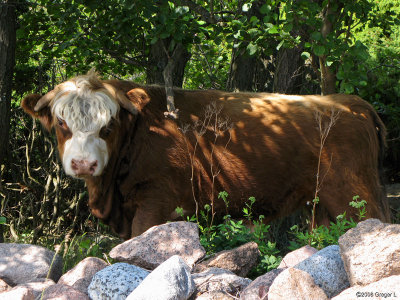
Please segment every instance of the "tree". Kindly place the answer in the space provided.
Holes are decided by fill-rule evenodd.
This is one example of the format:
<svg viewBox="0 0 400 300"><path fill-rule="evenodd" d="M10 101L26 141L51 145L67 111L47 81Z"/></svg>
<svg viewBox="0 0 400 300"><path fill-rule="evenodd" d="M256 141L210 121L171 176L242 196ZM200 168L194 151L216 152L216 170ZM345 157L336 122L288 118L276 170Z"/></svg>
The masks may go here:
<svg viewBox="0 0 400 300"><path fill-rule="evenodd" d="M16 35L16 9L15 4L10 1L0 2L0 167L4 160L8 146L8 142L10 118L10 109L12 86L13 70L15 59Z"/></svg>

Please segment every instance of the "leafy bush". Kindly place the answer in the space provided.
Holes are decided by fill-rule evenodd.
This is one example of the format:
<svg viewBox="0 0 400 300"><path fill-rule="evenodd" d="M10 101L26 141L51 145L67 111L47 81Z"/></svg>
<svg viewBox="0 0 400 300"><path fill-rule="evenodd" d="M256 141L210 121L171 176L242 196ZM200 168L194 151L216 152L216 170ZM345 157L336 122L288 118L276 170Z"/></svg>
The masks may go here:
<svg viewBox="0 0 400 300"><path fill-rule="evenodd" d="M357 223L351 218L348 220L346 217L346 212L336 217L336 222L331 222L329 227L322 225L313 229L310 233L310 231L303 232L305 231L300 230L298 225L294 225L291 229L291 233L295 236L295 241L290 241L289 250L294 250L306 245L309 245L317 249L321 249L330 245L334 245L338 244L338 240L340 236L344 234L348 229L356 227ZM365 205L368 203L364 200L359 200L359 196L354 196L352 201L348 204L352 207L356 208L358 211L357 217L359 222L360 221L365 218L366 212Z"/></svg>
<svg viewBox="0 0 400 300"><path fill-rule="evenodd" d="M250 272L249 277L253 278L263 274L277 267L282 259L278 256L279 251L276 247L276 243L266 240L270 226L263 222L264 216L260 215L257 220L253 216L252 208L256 200L254 197L250 197L243 210L244 220L235 220L228 214L223 217L222 222L217 225L213 224L213 219L211 215L211 209L210 205L205 205L204 210L200 210L200 217L193 216L187 219L188 221L197 222L200 230L200 242L206 251L207 255L211 255L223 250L231 249L252 241L257 243L261 256L259 264ZM223 200L227 208L229 204L227 192L221 192L218 197ZM181 207L175 211L183 216Z"/></svg>

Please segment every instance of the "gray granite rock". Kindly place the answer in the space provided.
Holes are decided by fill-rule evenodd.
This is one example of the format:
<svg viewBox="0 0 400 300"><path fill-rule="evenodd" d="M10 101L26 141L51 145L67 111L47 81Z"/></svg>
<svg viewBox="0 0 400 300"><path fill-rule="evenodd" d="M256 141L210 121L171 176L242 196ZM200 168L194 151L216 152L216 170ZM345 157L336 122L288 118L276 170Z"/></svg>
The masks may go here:
<svg viewBox="0 0 400 300"><path fill-rule="evenodd" d="M62 274L62 259L52 251L40 246L25 244L4 243L0 243L0 278L2 278L9 284L13 286L32 281L39 278L46 278L49 273L49 278L57 282ZM51 266L51 271L49 272Z"/></svg>
<svg viewBox="0 0 400 300"><path fill-rule="evenodd" d="M191 276L190 269L184 261L180 257L175 255L170 258L160 265L147 276L142 282L127 298L127 300L152 300L156 299L161 300L186 300L191 296L195 289L195 284Z"/></svg>
<svg viewBox="0 0 400 300"><path fill-rule="evenodd" d="M149 272L139 267L125 263L117 263L103 269L95 274L88 288L88 295L93 300L102 300L106 299L113 300L121 300L126 298L143 280L149 273Z"/></svg>
<svg viewBox="0 0 400 300"><path fill-rule="evenodd" d="M200 244L198 232L198 227L196 223L180 221L182 222L174 222L155 226L149 229L141 235L133 238L113 248L110 253L110 257L118 261L133 264L151 270L155 268L170 257L174 255L178 255L191 267L201 258L205 255L205 250Z"/></svg>
<svg viewBox="0 0 400 300"><path fill-rule="evenodd" d="M326 295L330 298L338 294L349 286L348 278L340 254L339 246L333 245L325 248L319 251L307 259L297 264L294 268L305 271L311 275L317 285L323 289Z"/></svg>

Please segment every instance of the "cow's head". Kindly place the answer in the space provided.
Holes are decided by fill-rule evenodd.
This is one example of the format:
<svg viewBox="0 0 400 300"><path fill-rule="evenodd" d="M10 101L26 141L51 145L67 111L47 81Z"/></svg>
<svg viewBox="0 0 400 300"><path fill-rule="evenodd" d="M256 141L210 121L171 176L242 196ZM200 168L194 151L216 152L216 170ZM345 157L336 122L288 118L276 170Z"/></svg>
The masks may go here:
<svg viewBox="0 0 400 300"><path fill-rule="evenodd" d="M79 76L56 86L55 89L43 96L37 95L30 95L23 100L21 105L26 112L39 119L46 129L50 131L54 126L57 138L59 154L63 164L65 172L69 175L82 178L101 175L109 160L111 151L117 134L113 132L119 125L118 115L121 108L132 114L136 114L137 109L134 103L130 101L124 93L110 84L100 81L94 72L90 72L86 75Z"/></svg>

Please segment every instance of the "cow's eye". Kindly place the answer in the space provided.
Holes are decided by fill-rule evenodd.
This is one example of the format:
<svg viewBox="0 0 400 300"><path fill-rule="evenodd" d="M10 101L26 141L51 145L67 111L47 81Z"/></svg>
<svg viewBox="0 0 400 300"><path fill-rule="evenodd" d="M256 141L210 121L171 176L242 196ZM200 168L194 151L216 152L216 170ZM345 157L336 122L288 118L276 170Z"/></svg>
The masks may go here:
<svg viewBox="0 0 400 300"><path fill-rule="evenodd" d="M114 124L114 121L112 120L106 125L108 126L105 126L101 129L100 134L102 137L106 137L112 132Z"/></svg>
<svg viewBox="0 0 400 300"><path fill-rule="evenodd" d="M65 121L60 118L57 118L58 124L60 127L63 127L65 122L63 122Z"/></svg>

